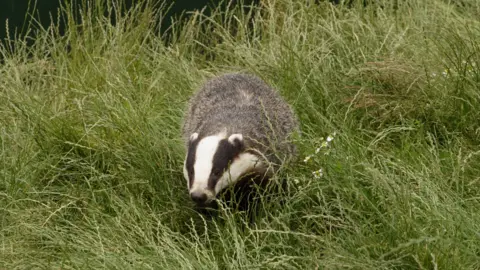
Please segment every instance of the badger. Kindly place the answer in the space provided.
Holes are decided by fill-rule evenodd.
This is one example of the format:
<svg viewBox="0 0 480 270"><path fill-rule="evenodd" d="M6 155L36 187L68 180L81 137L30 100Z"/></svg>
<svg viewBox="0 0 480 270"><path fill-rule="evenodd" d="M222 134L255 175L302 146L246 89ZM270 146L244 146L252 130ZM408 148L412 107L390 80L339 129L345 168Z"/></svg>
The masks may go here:
<svg viewBox="0 0 480 270"><path fill-rule="evenodd" d="M291 139L294 133L299 134L298 120L292 109L274 88L269 86L260 78L251 74L239 73L228 73L209 80L192 96L188 104L188 108L184 116L182 132L186 150L186 154L183 166L183 173L186 180L190 197L197 206L211 205L226 188L234 186L242 179L261 179L263 183L267 182L282 164L296 156L296 147Z"/></svg>

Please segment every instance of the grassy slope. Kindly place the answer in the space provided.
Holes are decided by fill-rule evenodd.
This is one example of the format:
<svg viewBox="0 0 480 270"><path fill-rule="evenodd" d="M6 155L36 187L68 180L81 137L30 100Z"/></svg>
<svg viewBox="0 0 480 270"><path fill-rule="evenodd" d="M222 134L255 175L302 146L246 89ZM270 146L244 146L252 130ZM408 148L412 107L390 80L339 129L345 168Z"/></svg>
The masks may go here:
<svg viewBox="0 0 480 270"><path fill-rule="evenodd" d="M303 268L308 269L472 269L480 267L480 178L480 112L480 42L479 6L457 7L440 0L406 1L395 11L387 3L383 10L373 6L369 8L338 9L327 4L311 5L304 1L282 0L273 5L266 1L261 13L254 15L254 34L246 34L244 26L249 16L239 11L207 18L198 16L176 30L177 37L171 47L164 47L149 25L156 18L148 11L135 10L115 27L91 13L84 13L83 32L71 25L66 37L58 38L52 30L42 30L35 46L28 51L18 40L18 51L11 55L6 47L0 51L7 59L0 69L0 264L5 269L24 268L211 269ZM300 162L282 172L290 178L290 192L283 207L275 199L261 212L255 224L248 224L242 214L225 210L219 218L206 220L192 211L181 173L183 150L179 135L180 120L186 99L204 79L219 73L234 70L248 71L259 75L281 91L298 112L304 133L298 143L301 150ZM329 152L322 151L304 164L303 158L312 154L326 136L337 131ZM319 180L311 174L321 167L325 174Z"/></svg>

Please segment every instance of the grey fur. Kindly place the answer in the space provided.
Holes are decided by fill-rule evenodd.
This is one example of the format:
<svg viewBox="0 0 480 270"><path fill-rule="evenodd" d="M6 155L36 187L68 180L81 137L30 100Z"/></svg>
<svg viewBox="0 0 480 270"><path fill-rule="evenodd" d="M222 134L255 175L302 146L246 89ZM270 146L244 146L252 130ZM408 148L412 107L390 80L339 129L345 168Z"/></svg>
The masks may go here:
<svg viewBox="0 0 480 270"><path fill-rule="evenodd" d="M183 137L187 148L190 135L197 132L200 138L218 133L226 129L228 135L236 133L242 133L247 148L254 148L263 154L270 163L279 165L286 159L296 154L296 148L289 138L292 133L299 132L298 120L291 108L279 94L276 90L267 85L264 81L255 76L241 73L231 73L216 77L206 82L203 86L190 100L187 113L184 118L183 130Z"/></svg>

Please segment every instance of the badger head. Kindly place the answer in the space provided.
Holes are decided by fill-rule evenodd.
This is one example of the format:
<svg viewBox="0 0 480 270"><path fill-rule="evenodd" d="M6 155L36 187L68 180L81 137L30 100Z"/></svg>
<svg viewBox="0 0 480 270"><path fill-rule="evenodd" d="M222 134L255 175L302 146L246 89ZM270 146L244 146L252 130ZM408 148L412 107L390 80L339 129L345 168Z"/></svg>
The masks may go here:
<svg viewBox="0 0 480 270"><path fill-rule="evenodd" d="M224 133L220 133L215 135L200 137L198 133L193 133L189 139L187 153L184 164L183 172L188 185L190 196L195 203L199 205L206 205L212 202L220 192L227 187L234 184L243 176L248 173L261 170L263 164L256 155L246 151L244 139L241 133L233 134L228 136Z"/></svg>

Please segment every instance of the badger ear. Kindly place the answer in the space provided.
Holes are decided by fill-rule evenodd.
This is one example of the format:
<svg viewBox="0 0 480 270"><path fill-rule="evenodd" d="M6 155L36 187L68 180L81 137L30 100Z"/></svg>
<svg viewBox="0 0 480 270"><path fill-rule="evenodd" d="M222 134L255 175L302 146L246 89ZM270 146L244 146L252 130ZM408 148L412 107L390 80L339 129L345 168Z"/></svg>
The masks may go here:
<svg viewBox="0 0 480 270"><path fill-rule="evenodd" d="M196 133L191 134L190 139L189 137L190 142L191 142L197 139L199 134L195 132Z"/></svg>
<svg viewBox="0 0 480 270"><path fill-rule="evenodd" d="M239 148L243 148L244 142L243 135L239 133L229 135L228 142L234 146Z"/></svg>

